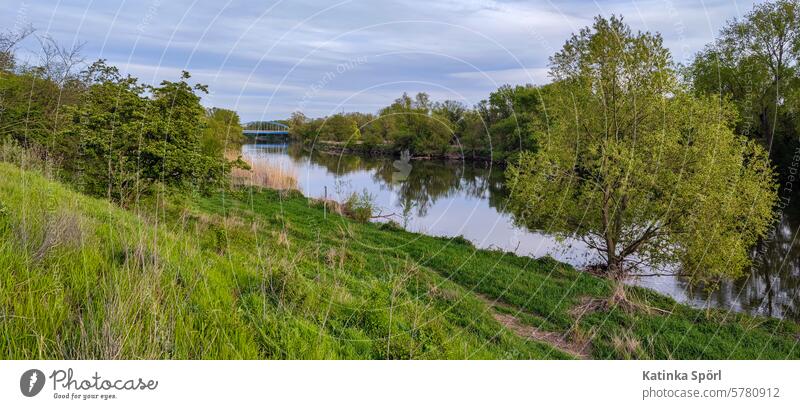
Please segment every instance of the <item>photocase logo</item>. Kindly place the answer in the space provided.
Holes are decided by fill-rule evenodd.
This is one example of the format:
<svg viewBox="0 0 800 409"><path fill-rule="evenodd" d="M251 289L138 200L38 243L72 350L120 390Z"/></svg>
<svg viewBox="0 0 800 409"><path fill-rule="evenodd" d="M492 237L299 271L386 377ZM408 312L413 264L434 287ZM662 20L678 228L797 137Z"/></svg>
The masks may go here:
<svg viewBox="0 0 800 409"><path fill-rule="evenodd" d="M407 149L401 153L401 159L393 161L393 165L396 170L392 176L392 181L395 183L407 180L408 176L409 176L412 169L412 165L410 163L410 153Z"/></svg>
<svg viewBox="0 0 800 409"><path fill-rule="evenodd" d="M20 389L23 395L27 397L32 397L37 395L43 388L45 381L45 376L43 372L37 369L30 369L23 373L20 379Z"/></svg>

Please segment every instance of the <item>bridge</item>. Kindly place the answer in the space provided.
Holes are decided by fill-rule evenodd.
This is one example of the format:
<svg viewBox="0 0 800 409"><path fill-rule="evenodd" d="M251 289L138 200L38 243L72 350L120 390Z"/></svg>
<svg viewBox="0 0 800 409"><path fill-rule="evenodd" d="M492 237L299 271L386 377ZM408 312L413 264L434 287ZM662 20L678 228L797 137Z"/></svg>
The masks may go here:
<svg viewBox="0 0 800 409"><path fill-rule="evenodd" d="M243 131L244 135L253 137L268 136L289 136L289 127L285 124L273 121L260 121L248 123ZM250 128L256 128L254 129L248 129Z"/></svg>

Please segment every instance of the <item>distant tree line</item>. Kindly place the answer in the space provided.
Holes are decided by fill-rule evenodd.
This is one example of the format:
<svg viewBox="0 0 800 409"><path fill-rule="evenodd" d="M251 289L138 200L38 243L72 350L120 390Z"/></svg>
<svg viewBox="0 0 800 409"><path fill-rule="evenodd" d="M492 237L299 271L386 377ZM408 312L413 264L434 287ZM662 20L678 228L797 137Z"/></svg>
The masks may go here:
<svg viewBox="0 0 800 409"><path fill-rule="evenodd" d="M87 193L125 204L153 191L155 186L206 191L223 185L231 165L224 157L225 145L242 139L238 115L232 111L218 108L206 109L200 103L202 94L207 92L206 86L188 83L190 76L186 71L175 81L164 81L156 86L147 85L101 60L87 66L80 54L80 47L66 49L47 37L37 37L42 45L38 62L31 64L19 63L15 57L15 50L20 41L36 33L30 27L0 34L0 144L18 146L42 160L57 163L62 177Z"/></svg>
<svg viewBox="0 0 800 409"><path fill-rule="evenodd" d="M452 156L503 161L512 153L536 147L537 125L544 123L541 91L532 85L505 86L490 94L488 99L471 108L459 101L449 100L438 102L431 101L427 93L418 93L413 98L405 93L388 106L381 109L377 114L353 112L337 114L322 118L311 119L299 112L294 113L289 121L292 137L305 143L320 142L333 142L345 145L353 150L380 151L395 153L407 150L416 156Z"/></svg>

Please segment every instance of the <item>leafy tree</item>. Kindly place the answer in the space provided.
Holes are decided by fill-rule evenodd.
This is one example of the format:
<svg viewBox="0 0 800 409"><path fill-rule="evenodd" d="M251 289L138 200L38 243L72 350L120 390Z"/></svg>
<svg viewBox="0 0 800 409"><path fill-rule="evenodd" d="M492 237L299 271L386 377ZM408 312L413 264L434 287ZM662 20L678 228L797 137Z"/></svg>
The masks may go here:
<svg viewBox="0 0 800 409"><path fill-rule="evenodd" d="M633 33L621 18L596 18L594 24L573 35L551 60L551 74L555 79L546 101L551 120L547 137L542 139L536 152L524 152L506 171L511 196L510 205L521 224L550 230L564 237L576 235L603 259L606 274L620 283L643 264L653 266L678 265L681 272L695 282L712 282L722 277L738 276L749 262L748 250L767 230L773 218L772 207L776 198L776 188L766 152L757 144L732 132L733 113L730 106L712 98L697 98L687 94L677 83L674 66L660 36L647 33ZM618 286L617 298L624 299L623 285Z"/></svg>
<svg viewBox="0 0 800 409"><path fill-rule="evenodd" d="M207 92L206 86L199 84L192 86L186 82L191 76L185 70L178 82L164 81L159 86L152 89L152 97L149 102L150 110L150 119L146 128L145 143L141 149L142 176L149 182L159 181L167 185L182 188L193 187L205 190L224 183L227 167L222 155L214 152L212 157L202 151L200 141L205 125L205 110L200 103L200 97L197 92Z"/></svg>
<svg viewBox="0 0 800 409"><path fill-rule="evenodd" d="M468 109L462 102L451 100L446 100L442 102L435 102L432 109L433 113L447 119L451 123L455 124L461 121L468 110Z"/></svg>
<svg viewBox="0 0 800 409"><path fill-rule="evenodd" d="M503 85L497 90L491 93L487 102L482 106L480 111L489 127L489 135L491 139L491 154L493 158L502 160L510 153L522 150L530 150L535 149L537 137L539 133L538 124L542 122L541 117L543 110L539 94L540 90L531 85L510 87L510 85Z"/></svg>
<svg viewBox="0 0 800 409"><path fill-rule="evenodd" d="M741 114L736 128L742 133L760 140L773 158L785 166L797 144L796 105L791 103L794 95L798 95L798 58L800 54L800 3L796 0L780 0L756 5L743 19L731 21L722 31L718 40L696 56L687 73L695 92L702 94L719 94L732 99Z"/></svg>
<svg viewBox="0 0 800 409"><path fill-rule="evenodd" d="M355 121L351 118L343 114L336 114L329 117L324 121L319 130L320 139L324 141L346 142L350 143L359 141L361 137L360 131Z"/></svg>
<svg viewBox="0 0 800 409"><path fill-rule="evenodd" d="M222 157L226 148L230 144L240 144L244 139L239 116L235 111L215 107L207 110L205 116L206 122L201 143L203 153L208 156L215 157Z"/></svg>
<svg viewBox="0 0 800 409"><path fill-rule="evenodd" d="M157 183L181 189L195 188L205 191L221 185L224 181L230 166L225 160L220 149L203 143L207 122L206 113L196 92L205 90L203 86L190 86L186 81L190 75L184 72L179 82L163 81L159 87L150 87L140 84L136 78L121 75L116 67L110 66L101 60L89 66L85 74L89 86L78 104L70 109L71 124L63 133L63 140L72 142L79 148L73 157L84 190L91 194L102 196L126 205L148 191ZM218 115L231 121L236 118L219 110Z"/></svg>
<svg viewBox="0 0 800 409"><path fill-rule="evenodd" d="M486 148L490 146L488 139L489 132L488 125L480 114L475 110L470 110L465 113L462 118L459 135L460 143L465 153L465 156L476 158L485 154Z"/></svg>
<svg viewBox="0 0 800 409"><path fill-rule="evenodd" d="M72 126L65 130L62 139L79 148L73 157L77 160L73 170L81 175L81 184L87 193L122 202L136 196L139 185L138 170L142 136L148 114L146 100L140 95L147 89L131 76L123 77L116 67L110 66L101 60L89 66L85 74L87 82L91 84L83 95L79 105L72 107L70 114L72 118Z"/></svg>
<svg viewBox="0 0 800 409"><path fill-rule="evenodd" d="M38 65L15 65L13 51L17 43L29 35L32 29L26 29L16 33L0 34L0 60L5 60L5 68L0 67L0 139L13 139L25 146L35 149L48 157L60 162L66 161L65 155L70 150L61 143L57 137L65 125L64 106L74 105L85 88L76 71L82 60L78 53L79 47L67 50L59 46L52 40L46 37L41 41L43 55Z"/></svg>

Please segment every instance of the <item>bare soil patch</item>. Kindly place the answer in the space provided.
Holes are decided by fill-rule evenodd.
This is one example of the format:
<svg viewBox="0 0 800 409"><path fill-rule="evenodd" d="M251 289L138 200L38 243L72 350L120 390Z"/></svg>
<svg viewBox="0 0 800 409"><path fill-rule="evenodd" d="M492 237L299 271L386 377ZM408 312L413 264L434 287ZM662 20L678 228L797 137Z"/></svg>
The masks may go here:
<svg viewBox="0 0 800 409"><path fill-rule="evenodd" d="M570 341L566 334L556 332L546 331L531 325L524 323L518 316L498 311L495 307L502 307L507 309L520 310L518 308L495 299L494 300L482 295L476 295L490 307L493 317L502 325L517 335L521 337L546 343L557 349L581 359L590 359L590 346L587 342L582 344Z"/></svg>

